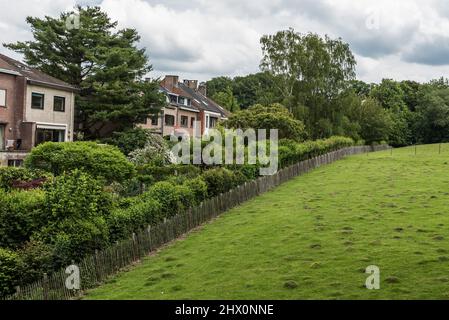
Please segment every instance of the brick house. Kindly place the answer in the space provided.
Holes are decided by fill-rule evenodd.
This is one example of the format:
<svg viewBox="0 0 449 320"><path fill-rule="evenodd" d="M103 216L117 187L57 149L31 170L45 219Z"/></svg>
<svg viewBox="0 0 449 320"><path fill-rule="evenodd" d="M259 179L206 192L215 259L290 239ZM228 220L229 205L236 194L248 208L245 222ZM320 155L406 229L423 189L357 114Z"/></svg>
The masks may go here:
<svg viewBox="0 0 449 320"><path fill-rule="evenodd" d="M199 118L201 129L201 134L207 134L208 130L214 128L218 122L218 121L227 119L230 113L230 112L219 105L214 101L207 96L207 90L205 82L198 85L198 80L184 80L184 82L180 84L180 88L188 95L191 97L193 105L199 110Z"/></svg>
<svg viewBox="0 0 449 320"><path fill-rule="evenodd" d="M76 88L62 81L45 74L5 55L0 54L0 165L8 165L13 166L20 165L27 153L35 146L43 142L49 141L60 142L73 140L74 112L74 104Z"/></svg>
<svg viewBox="0 0 449 320"><path fill-rule="evenodd" d="M164 107L160 115L148 118L146 123L140 126L144 128L150 129L165 136L175 133L185 133L191 136L199 136L204 133L207 133L208 128L213 128L219 120L226 119L229 113L223 108L207 97L206 98L205 84L198 85L198 80L185 80L179 83L179 77L174 75L168 75L160 82L160 89L166 96L168 105Z"/></svg>

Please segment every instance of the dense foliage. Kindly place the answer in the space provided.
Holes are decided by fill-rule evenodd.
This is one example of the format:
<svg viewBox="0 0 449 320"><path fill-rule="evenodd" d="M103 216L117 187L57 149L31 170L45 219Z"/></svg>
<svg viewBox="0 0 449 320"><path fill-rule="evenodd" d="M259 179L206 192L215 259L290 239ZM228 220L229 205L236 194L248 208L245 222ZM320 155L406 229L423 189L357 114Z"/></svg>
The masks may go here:
<svg viewBox="0 0 449 320"><path fill-rule="evenodd" d="M48 142L38 146L33 149L25 161L25 166L31 169L39 169L57 175L77 169L84 171L97 178L105 179L107 182L122 181L132 176L134 172L134 167L120 151L118 148L108 145L91 142L74 142L58 143Z"/></svg>
<svg viewBox="0 0 449 320"><path fill-rule="evenodd" d="M246 130L250 128L259 129L279 129L278 134L279 138L291 138L300 141L306 137L304 124L301 121L294 119L293 115L283 106L279 104L272 104L267 106L259 105L255 105L245 110L232 114L224 124L226 127Z"/></svg>
<svg viewBox="0 0 449 320"><path fill-rule="evenodd" d="M44 201L44 194L41 190L25 191L15 191L7 192L0 190L0 247L17 248L26 240L30 239L33 232L42 226L42 221L40 221L40 216Z"/></svg>

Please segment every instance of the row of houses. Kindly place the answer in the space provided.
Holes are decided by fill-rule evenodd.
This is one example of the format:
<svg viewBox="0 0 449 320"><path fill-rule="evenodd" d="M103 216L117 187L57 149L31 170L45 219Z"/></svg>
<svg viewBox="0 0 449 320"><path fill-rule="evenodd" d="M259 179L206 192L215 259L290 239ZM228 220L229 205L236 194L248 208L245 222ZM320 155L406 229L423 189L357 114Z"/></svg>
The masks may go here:
<svg viewBox="0 0 449 320"><path fill-rule="evenodd" d="M41 143L49 141L58 142L73 141L75 128L75 95L78 89L69 84L28 66L21 62L0 54L0 166L20 166L27 153L34 147ZM188 134L192 136L199 136L215 126L219 120L227 118L229 112L207 97L205 83L198 84L198 80L185 80L179 83L179 77L171 75L165 77L160 84L160 91L166 94L167 106L162 109L159 115L149 116L146 122L138 125L144 128L148 128L161 135L182 134Z"/></svg>
<svg viewBox="0 0 449 320"><path fill-rule="evenodd" d="M160 82L160 90L165 93L167 101L167 106L163 108L161 114L153 116L147 119L146 123L140 125L141 127L151 129L165 136L174 134L178 135L182 135L186 134L190 136L198 137L203 134L207 134L208 130L215 127L219 120L227 119L229 112L215 102L207 96L206 86L203 82L199 84L197 80L184 80L180 83L178 75L168 75Z"/></svg>

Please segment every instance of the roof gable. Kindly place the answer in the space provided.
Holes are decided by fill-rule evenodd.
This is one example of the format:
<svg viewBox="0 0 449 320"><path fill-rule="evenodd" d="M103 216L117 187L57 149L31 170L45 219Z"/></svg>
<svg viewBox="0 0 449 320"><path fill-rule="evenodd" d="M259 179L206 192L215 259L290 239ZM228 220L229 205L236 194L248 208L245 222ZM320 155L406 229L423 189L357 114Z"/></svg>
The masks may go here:
<svg viewBox="0 0 449 320"><path fill-rule="evenodd" d="M34 68L32 68L21 62L0 53L0 60L1 62L0 67L15 73L17 73L26 78L30 83L38 85L53 87L63 90L76 91L77 89L73 86L63 81L46 74Z"/></svg>

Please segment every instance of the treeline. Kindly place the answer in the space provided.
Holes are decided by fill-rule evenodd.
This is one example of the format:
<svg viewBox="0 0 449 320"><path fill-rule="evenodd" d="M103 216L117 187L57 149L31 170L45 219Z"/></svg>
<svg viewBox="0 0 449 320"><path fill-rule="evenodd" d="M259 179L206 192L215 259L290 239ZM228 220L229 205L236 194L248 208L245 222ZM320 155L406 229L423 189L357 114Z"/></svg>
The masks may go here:
<svg viewBox="0 0 449 320"><path fill-rule="evenodd" d="M384 79L380 84L368 83L355 79L355 59L348 45L340 39L332 39L314 34L300 34L291 29L262 37L263 58L261 62L261 72L233 78L227 77L216 77L207 82L208 94L219 103L235 113L235 119L247 117L242 111L258 104L267 105L279 103L285 106L305 127L305 137L311 139L326 138L335 135L346 136L369 143L385 141L394 146L403 146L418 143L428 143L445 142L449 140L449 85L447 80L443 78L425 83Z"/></svg>

